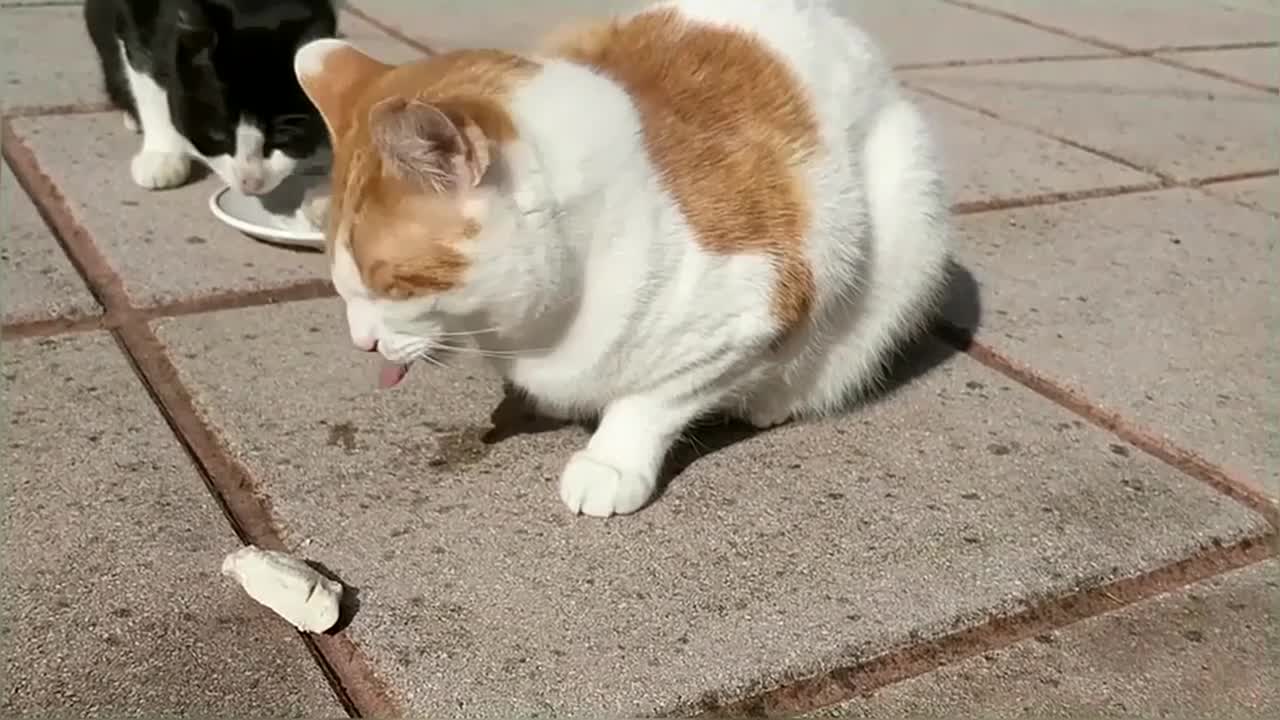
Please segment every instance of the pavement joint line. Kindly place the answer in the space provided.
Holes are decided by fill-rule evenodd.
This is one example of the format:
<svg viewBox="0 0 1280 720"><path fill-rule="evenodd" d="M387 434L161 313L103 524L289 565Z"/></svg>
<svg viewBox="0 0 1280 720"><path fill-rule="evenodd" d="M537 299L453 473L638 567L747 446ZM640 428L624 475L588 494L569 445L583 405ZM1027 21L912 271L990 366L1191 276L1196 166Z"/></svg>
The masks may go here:
<svg viewBox="0 0 1280 720"><path fill-rule="evenodd" d="M43 2L29 2L25 3L9 2L0 2L0 10L11 9L41 8L58 7L73 7L83 5L84 0L46 0Z"/></svg>
<svg viewBox="0 0 1280 720"><path fill-rule="evenodd" d="M146 312L131 306L122 279L72 213L56 184L44 173L31 149L24 144L5 117L0 128L0 149L12 172L95 299L116 322L110 331L118 346L239 539L270 549L285 549L265 495L257 491L252 477L230 454L214 429L205 423L159 338L150 327ZM325 661L318 665L342 706L354 717L400 716L399 709L363 654L347 634L319 635L298 634L313 657Z"/></svg>
<svg viewBox="0 0 1280 720"><path fill-rule="evenodd" d="M404 33L392 24L384 22L375 16L361 9L351 2L346 2L345 11L362 20L388 36L418 50L427 55L433 55L437 52L426 44Z"/></svg>
<svg viewBox="0 0 1280 720"><path fill-rule="evenodd" d="M1277 555L1277 536L1274 527L1267 534L1225 545L1218 541L1185 558L1145 572L1087 587L1059 596L1031 599L1023 611L989 617L985 622L930 641L914 642L855 665L788 682L726 703L714 698L702 699L694 707L676 709L698 719L791 717L820 710L965 659L988 654L1024 640L1061 629L1203 581L1216 576L1268 560Z"/></svg>
<svg viewBox="0 0 1280 720"><path fill-rule="evenodd" d="M1141 58L1157 63L1271 94L1280 94L1280 89L1256 83L1216 71L1180 63L1156 54L1166 50L1137 49L1038 22L1014 13L989 7L967 0L940 0L948 4L983 14L1004 19L1099 48L1119 53L1128 58Z"/></svg>
<svg viewBox="0 0 1280 720"><path fill-rule="evenodd" d="M103 313L93 315L76 315L36 320L25 320L9 323L0 327L0 340L17 340L76 334L103 330L111 327L110 322Z"/></svg>
<svg viewBox="0 0 1280 720"><path fill-rule="evenodd" d="M975 104L955 98L942 92L915 83L905 79L901 84L914 91L946 103L972 111L1005 124L1024 130L1114 163L1135 171L1158 178L1167 187L1177 187L1179 183L1177 179L1157 170L1143 166L1110 152L1098 149L1042 129L1032 124L1007 118L996 112Z"/></svg>
<svg viewBox="0 0 1280 720"><path fill-rule="evenodd" d="M1067 193L1050 193L1043 196L1044 202L1034 202L1036 195L1028 198L995 199L973 203L962 203L952 208L960 215L998 210L1054 204L1082 199L1093 199L1110 196L1157 190L1184 189L1203 191L1206 186L1213 184L1269 177L1278 172L1273 168L1234 172L1226 174L1182 180L1152 168L1143 166L1114 153L1096 148L1042 129L1032 124L1010 119L994 111L907 80L901 80L902 84L909 89L919 93L1065 145L1127 168L1156 178L1157 182L1147 185L1139 184L1118 187L1109 192L1107 188L1093 188ZM1234 204L1272 214L1276 213L1238 202ZM1082 197L1063 199L1059 196L1074 194Z"/></svg>
<svg viewBox="0 0 1280 720"><path fill-rule="evenodd" d="M953 204L950 210L954 216L961 216L1034 207L1046 206L1162 190L1170 188L1164 181L1154 180L1144 183L1097 187L1080 190L1055 192L1008 198L995 198L977 201L969 201Z"/></svg>
<svg viewBox="0 0 1280 720"><path fill-rule="evenodd" d="M73 115L98 114L119 111L108 103L72 103L70 104L38 105L21 105L4 109L4 119L16 118Z"/></svg>
<svg viewBox="0 0 1280 720"><path fill-rule="evenodd" d="M1081 392L1049 378L1027 365L984 343L970 331L944 322L936 324L934 333L958 350L1025 387L1181 472L1204 483L1262 516L1274 530L1280 529L1280 501L1271 498L1259 484L1250 479L1236 475L1196 453L1132 423L1119 413L1105 408L1088 398Z"/></svg>

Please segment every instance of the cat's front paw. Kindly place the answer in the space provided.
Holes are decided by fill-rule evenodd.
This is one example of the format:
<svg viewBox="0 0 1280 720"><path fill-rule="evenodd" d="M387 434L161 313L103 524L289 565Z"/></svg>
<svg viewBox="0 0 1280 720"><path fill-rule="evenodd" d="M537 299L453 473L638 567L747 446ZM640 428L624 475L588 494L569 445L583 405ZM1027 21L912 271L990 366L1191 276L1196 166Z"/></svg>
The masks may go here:
<svg viewBox="0 0 1280 720"><path fill-rule="evenodd" d="M186 181L190 174L191 166L190 158L185 153L151 150L142 150L132 158L131 171L133 180L140 187L153 190L177 187Z"/></svg>
<svg viewBox="0 0 1280 720"><path fill-rule="evenodd" d="M635 472L623 470L592 456L585 451L579 451L573 455L564 469L560 482L560 496L572 512L598 517L632 513L641 508L652 496L657 480Z"/></svg>
<svg viewBox="0 0 1280 720"><path fill-rule="evenodd" d="M327 187L323 188L311 188L306 191L300 209L301 216L313 229L322 230L326 227L331 203L331 197Z"/></svg>

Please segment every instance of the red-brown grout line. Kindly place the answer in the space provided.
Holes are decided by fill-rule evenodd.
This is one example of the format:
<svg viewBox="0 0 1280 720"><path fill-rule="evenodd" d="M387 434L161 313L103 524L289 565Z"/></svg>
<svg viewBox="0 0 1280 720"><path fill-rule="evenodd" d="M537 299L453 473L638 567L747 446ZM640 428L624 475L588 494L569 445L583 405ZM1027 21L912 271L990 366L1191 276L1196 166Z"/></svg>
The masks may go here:
<svg viewBox="0 0 1280 720"><path fill-rule="evenodd" d="M1266 169L1254 171L1246 171L1194 179L1186 182L1189 186L1198 188L1214 184L1227 183L1266 178L1280 175L1280 169Z"/></svg>
<svg viewBox="0 0 1280 720"><path fill-rule="evenodd" d="M297 282L277 288L254 290L231 291L163 304L137 308L138 315L148 320L284 303L296 302L335 297L336 293L330 280L317 278Z"/></svg>
<svg viewBox="0 0 1280 720"><path fill-rule="evenodd" d="M1136 55L1143 55L1159 53L1186 53L1190 54L1240 50L1248 50L1271 49L1280 47L1280 41L1243 41L1239 42L1210 44L1175 45L1151 47L1131 51Z"/></svg>
<svg viewBox="0 0 1280 720"><path fill-rule="evenodd" d="M9 323L0 327L0 340L18 340L97 331L108 327L108 321L105 315L95 315L52 318L53 319L20 321Z"/></svg>
<svg viewBox="0 0 1280 720"><path fill-rule="evenodd" d="M1102 408L1079 392L1048 378L1026 365L1005 355L964 330L942 323L937 326L936 332L951 344L984 365L1004 375L1182 472L1205 483L1263 516L1275 528L1280 528L1280 506L1255 482L1235 475L1195 453L1134 425L1118 413Z"/></svg>
<svg viewBox="0 0 1280 720"><path fill-rule="evenodd" d="M121 279L74 216L54 183L44 174L34 156L4 119L0 146L19 185L27 192L70 260L108 316L119 320L111 332L143 384L240 540L273 549L285 549L273 521L268 499L255 485L249 473L232 458L214 430L206 425L160 341L147 323L146 313L131 306ZM399 706L349 635L300 635L313 657L323 658L320 668L344 708L355 717L400 716Z"/></svg>
<svg viewBox="0 0 1280 720"><path fill-rule="evenodd" d="M424 43L405 34L395 27L386 23L348 2L345 6L344 10L376 28L383 33L428 55L435 54L434 50Z"/></svg>
<svg viewBox="0 0 1280 720"><path fill-rule="evenodd" d="M0 152L9 165L17 182L32 200L39 214L49 228L91 293L106 313L124 315L131 311L131 306L121 281L106 258L73 215L58 187L42 170L33 152L13 130L9 117L0 121Z"/></svg>
<svg viewBox="0 0 1280 720"><path fill-rule="evenodd" d="M117 334L125 351L166 420L196 465L241 540L268 549L287 551L275 522L270 500L245 467L235 459L201 414L163 344L145 320L137 319L122 324ZM354 717L399 717L401 708L348 633L342 632L334 635L300 635L321 662L320 667L330 680L340 700Z"/></svg>
<svg viewBox="0 0 1280 720"><path fill-rule="evenodd" d="M808 713L845 702L883 687L931 672L945 665L993 652L1018 642L1176 590L1268 559L1276 555L1276 536L1274 530L1262 536L1202 550L1188 558L1136 575L1040 602L1022 612L989 618L985 623L939 638L909 645L854 666L791 682L742 699L721 704L713 700L691 709L695 718L760 718L786 717Z"/></svg>
<svg viewBox="0 0 1280 720"><path fill-rule="evenodd" d="M1001 58L962 59L914 63L904 63L893 65L892 69L899 72L949 68L1046 63L1051 62L1083 62L1118 59L1126 56L1112 52L1102 52L1104 53L1067 55L1024 56Z"/></svg>
<svg viewBox="0 0 1280 720"><path fill-rule="evenodd" d="M1106 50L1116 52L1132 58L1144 58L1156 63L1213 78L1252 89L1277 94L1280 90L1248 81L1215 71L1170 61L1166 58L1154 53L1167 51L1132 48L1035 21L1010 12L988 7L966 0L941 0L949 4L991 16L1000 18Z"/></svg>
<svg viewBox="0 0 1280 720"><path fill-rule="evenodd" d="M1018 197L964 202L953 204L951 208L952 215L965 215L1082 201L1160 190L1168 187L1166 183L1157 180L1144 183L1092 188L1081 190L1057 192Z"/></svg>
<svg viewBox="0 0 1280 720"><path fill-rule="evenodd" d="M111 112L115 109L108 103L77 103L73 104L39 105L16 106L4 109L4 118L38 117L40 116L98 114Z"/></svg>
<svg viewBox="0 0 1280 720"><path fill-rule="evenodd" d="M969 110L1048 139L1052 140L1142 173L1156 177L1169 188L1179 184L1175 178L1152 168L1145 167L1108 151L1098 149L1044 130L1031 124L1007 118L991 110L950 96L928 87L921 86L909 81L902 81L903 85L909 89L949 104Z"/></svg>
<svg viewBox="0 0 1280 720"><path fill-rule="evenodd" d="M896 71L907 71L1000 65L1029 64L1055 62L1083 62L1122 59L1133 57L1145 57L1158 54L1192 54L1220 51L1266 49L1280 47L1280 42L1258 41L1250 42L1179 46L1175 45L1128 51L1107 51L1066 55L1020 56L1001 58L987 58L959 59L929 62L896 64L892 67Z"/></svg>
<svg viewBox="0 0 1280 720"><path fill-rule="evenodd" d="M1168 57L1167 55L1142 55L1152 61L1160 64L1217 79L1275 95L1280 95L1280 88L1255 82L1241 78L1209 68L1189 64L1184 61Z"/></svg>

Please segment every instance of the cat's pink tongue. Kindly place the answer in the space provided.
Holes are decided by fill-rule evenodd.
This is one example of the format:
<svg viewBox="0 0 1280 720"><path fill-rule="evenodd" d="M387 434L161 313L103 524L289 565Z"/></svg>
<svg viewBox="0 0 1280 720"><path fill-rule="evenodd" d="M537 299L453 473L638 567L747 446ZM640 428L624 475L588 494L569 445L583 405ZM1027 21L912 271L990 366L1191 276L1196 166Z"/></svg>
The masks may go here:
<svg viewBox="0 0 1280 720"><path fill-rule="evenodd" d="M385 361L380 369L379 378L379 388L386 389L396 386L405 376L408 372L409 366L404 364Z"/></svg>

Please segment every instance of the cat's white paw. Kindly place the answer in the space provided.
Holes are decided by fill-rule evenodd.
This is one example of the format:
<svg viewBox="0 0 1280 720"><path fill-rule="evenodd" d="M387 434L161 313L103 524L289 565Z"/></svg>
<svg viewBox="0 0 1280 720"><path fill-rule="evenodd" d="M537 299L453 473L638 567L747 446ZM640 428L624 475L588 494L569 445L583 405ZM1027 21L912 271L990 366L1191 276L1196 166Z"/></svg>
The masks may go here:
<svg viewBox="0 0 1280 720"><path fill-rule="evenodd" d="M579 451L572 456L564 469L560 482L560 496L571 512L598 517L632 513L641 508L650 498L655 488L655 479L645 477L637 473L624 471L591 456L585 451Z"/></svg>
<svg viewBox="0 0 1280 720"><path fill-rule="evenodd" d="M190 174L191 166L190 158L185 153L149 150L142 150L133 157L131 164L131 175L136 184L147 189L162 189L176 187L186 181Z"/></svg>
<svg viewBox="0 0 1280 720"><path fill-rule="evenodd" d="M326 186L325 188L313 188L304 193L304 198L300 210L301 216L312 229L321 230L326 227L328 215L331 204L331 197Z"/></svg>
<svg viewBox="0 0 1280 720"><path fill-rule="evenodd" d="M123 125L126 130L133 133L138 133L141 129L136 120L127 112L122 112Z"/></svg>

